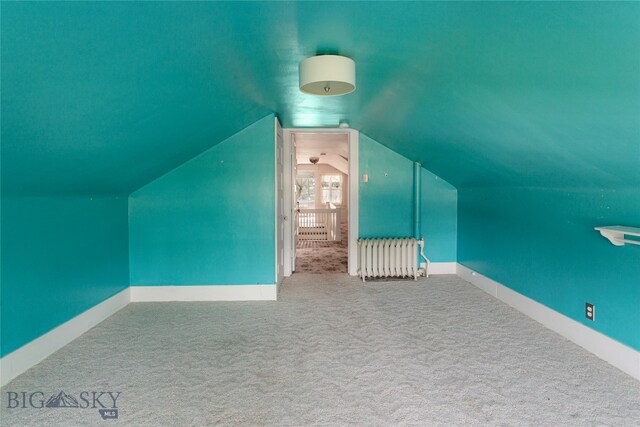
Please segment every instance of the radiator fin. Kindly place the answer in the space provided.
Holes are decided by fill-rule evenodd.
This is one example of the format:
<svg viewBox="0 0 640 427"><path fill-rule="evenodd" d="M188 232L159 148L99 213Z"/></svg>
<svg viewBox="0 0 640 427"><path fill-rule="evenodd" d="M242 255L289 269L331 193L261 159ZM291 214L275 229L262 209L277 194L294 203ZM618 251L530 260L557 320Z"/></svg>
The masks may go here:
<svg viewBox="0 0 640 427"><path fill-rule="evenodd" d="M384 239L361 239L358 241L359 259L359 268L360 276L364 282L366 278L385 277L413 277L416 281L419 273L418 255L421 242L413 238L386 238Z"/></svg>

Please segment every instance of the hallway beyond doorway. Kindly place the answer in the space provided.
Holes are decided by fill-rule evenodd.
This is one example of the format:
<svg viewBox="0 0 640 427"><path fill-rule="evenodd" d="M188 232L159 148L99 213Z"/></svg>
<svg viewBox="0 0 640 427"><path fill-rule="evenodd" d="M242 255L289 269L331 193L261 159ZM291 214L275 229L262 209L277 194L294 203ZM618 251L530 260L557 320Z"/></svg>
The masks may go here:
<svg viewBox="0 0 640 427"><path fill-rule="evenodd" d="M348 273L348 230L347 221L341 223L341 241L324 241L298 240L296 251L296 273L309 273L316 274L339 273Z"/></svg>

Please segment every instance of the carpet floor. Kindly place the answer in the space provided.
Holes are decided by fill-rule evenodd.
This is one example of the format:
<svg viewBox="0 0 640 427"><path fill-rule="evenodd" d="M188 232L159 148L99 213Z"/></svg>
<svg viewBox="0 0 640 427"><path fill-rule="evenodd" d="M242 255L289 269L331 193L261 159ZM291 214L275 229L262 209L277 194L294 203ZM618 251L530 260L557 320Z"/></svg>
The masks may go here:
<svg viewBox="0 0 640 427"><path fill-rule="evenodd" d="M439 426L583 426L587 425L640 426L640 383L582 349L455 276L440 276L414 281L370 281L365 284L344 274L325 275L295 274L281 288L278 302L133 303L2 388L1 425L6 426L76 426L87 425L184 426L235 425L285 426L400 425ZM63 391L67 394L54 402L92 403L92 392L117 392L118 420L102 420L97 408L22 408L7 408L9 397L41 391L45 400ZM110 407L110 395L98 399Z"/></svg>
<svg viewBox="0 0 640 427"><path fill-rule="evenodd" d="M296 267L295 272L300 273L322 274L333 273L348 273L348 228L347 223L341 223L341 241L326 241L298 240L296 254Z"/></svg>

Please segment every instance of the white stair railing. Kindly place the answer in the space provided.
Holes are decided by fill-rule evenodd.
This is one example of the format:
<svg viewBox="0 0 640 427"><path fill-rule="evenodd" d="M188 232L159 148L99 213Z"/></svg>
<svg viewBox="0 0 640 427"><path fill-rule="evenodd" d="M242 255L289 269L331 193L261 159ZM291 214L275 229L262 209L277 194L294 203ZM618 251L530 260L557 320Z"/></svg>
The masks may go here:
<svg viewBox="0 0 640 427"><path fill-rule="evenodd" d="M298 239L303 240L336 241L341 241L340 227L341 217L341 209L300 209L298 215Z"/></svg>

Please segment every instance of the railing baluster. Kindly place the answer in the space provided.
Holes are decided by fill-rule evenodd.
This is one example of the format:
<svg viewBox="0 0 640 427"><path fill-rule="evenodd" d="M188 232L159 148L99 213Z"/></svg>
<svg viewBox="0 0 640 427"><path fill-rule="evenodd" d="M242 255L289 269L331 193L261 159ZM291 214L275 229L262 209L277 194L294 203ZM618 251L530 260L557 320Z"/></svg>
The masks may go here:
<svg viewBox="0 0 640 427"><path fill-rule="evenodd" d="M304 240L325 240L336 241L340 240L341 209L300 209L298 216L298 238Z"/></svg>

